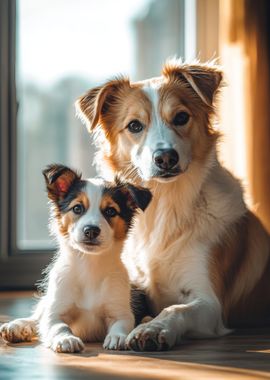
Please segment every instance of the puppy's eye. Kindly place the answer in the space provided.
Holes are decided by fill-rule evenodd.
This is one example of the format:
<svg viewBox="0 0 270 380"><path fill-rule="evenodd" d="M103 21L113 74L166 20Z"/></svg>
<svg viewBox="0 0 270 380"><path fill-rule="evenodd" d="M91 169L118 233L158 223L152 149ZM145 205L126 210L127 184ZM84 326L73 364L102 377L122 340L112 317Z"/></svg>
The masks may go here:
<svg viewBox="0 0 270 380"><path fill-rule="evenodd" d="M104 215L111 218L112 217L113 217L117 215L117 211L116 209L112 207L109 207L104 210Z"/></svg>
<svg viewBox="0 0 270 380"><path fill-rule="evenodd" d="M137 120L132 120L127 126L128 130L132 133L137 134L135 133L140 133L144 128L144 126Z"/></svg>
<svg viewBox="0 0 270 380"><path fill-rule="evenodd" d="M84 207L80 204L75 205L72 209L73 211L76 215L81 215L84 211Z"/></svg>
<svg viewBox="0 0 270 380"><path fill-rule="evenodd" d="M174 118L173 120L173 124L176 126L181 126L186 125L190 118L190 115L186 112L182 111L182 112L177 113Z"/></svg>

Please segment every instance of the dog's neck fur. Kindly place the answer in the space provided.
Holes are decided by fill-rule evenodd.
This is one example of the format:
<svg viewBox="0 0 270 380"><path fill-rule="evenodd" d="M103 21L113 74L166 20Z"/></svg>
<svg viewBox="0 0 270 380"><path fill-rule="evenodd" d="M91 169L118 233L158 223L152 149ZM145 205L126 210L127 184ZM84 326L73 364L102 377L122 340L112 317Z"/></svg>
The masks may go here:
<svg viewBox="0 0 270 380"><path fill-rule="evenodd" d="M69 243L62 238L59 243L59 251L56 265L60 267L70 267L78 286L83 288L87 284L91 284L96 287L103 282L106 278L111 276L113 272L117 273L119 269L121 272L123 264L120 257L123 246L123 241L116 241L109 247L96 254L83 253L78 250L71 247Z"/></svg>
<svg viewBox="0 0 270 380"><path fill-rule="evenodd" d="M181 210L181 214L183 218L190 217L190 210L196 201L200 193L204 183L208 176L209 176L216 166L221 166L217 158L216 147L214 147L209 153L203 164L196 161L191 163L187 171L179 176L175 181L166 183L164 182L150 181L146 183L144 181L144 186L149 187L152 191L155 198L159 200L165 199L167 204L174 208L175 206L178 210ZM175 199L174 203L168 201L168 199Z"/></svg>
<svg viewBox="0 0 270 380"><path fill-rule="evenodd" d="M68 257L75 257L80 260L84 260L89 262L93 261L94 262L109 260L108 261L117 259L120 255L123 245L123 241L115 241L109 246L102 249L97 252L93 251L93 253L84 253L77 249L73 248L65 238L58 240L59 244L59 251L61 255Z"/></svg>

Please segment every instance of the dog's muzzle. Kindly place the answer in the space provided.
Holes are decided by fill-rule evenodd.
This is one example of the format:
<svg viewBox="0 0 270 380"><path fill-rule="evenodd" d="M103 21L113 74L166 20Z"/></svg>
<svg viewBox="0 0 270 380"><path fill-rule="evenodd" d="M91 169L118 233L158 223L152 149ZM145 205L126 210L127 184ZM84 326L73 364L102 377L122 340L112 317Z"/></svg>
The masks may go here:
<svg viewBox="0 0 270 380"><path fill-rule="evenodd" d="M83 243L90 245L98 245L99 243L96 238L100 235L101 231L99 227L97 226L90 225L86 225L83 229L84 236L84 240Z"/></svg>
<svg viewBox="0 0 270 380"><path fill-rule="evenodd" d="M178 165L179 161L179 156L176 150L172 149L157 149L153 154L152 158L154 163L158 170L157 176L160 177L167 178L172 177L178 175L181 171Z"/></svg>

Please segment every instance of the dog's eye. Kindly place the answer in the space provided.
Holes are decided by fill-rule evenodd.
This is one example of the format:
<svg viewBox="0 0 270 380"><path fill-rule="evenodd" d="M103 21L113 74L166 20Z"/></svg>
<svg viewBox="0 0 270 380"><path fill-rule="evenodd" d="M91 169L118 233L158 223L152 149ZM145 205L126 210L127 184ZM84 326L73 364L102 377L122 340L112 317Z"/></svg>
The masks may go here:
<svg viewBox="0 0 270 380"><path fill-rule="evenodd" d="M116 209L112 207L109 207L104 210L104 215L108 217L113 217L117 215L117 213Z"/></svg>
<svg viewBox="0 0 270 380"><path fill-rule="evenodd" d="M181 126L186 125L190 118L190 115L186 112L182 111L182 112L177 113L173 120L173 124L176 126Z"/></svg>
<svg viewBox="0 0 270 380"><path fill-rule="evenodd" d="M132 120L128 125L127 127L130 132L136 134L134 133L139 133L143 130L144 126L137 120Z"/></svg>
<svg viewBox="0 0 270 380"><path fill-rule="evenodd" d="M76 215L81 215L84 211L84 207L80 204L75 205L72 209L73 211Z"/></svg>

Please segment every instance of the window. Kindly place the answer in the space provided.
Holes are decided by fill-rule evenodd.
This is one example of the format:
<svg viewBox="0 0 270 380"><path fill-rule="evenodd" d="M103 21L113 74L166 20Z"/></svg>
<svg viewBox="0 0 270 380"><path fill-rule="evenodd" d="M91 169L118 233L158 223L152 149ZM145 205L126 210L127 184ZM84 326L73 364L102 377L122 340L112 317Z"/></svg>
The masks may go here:
<svg viewBox="0 0 270 380"><path fill-rule="evenodd" d="M48 218L47 200L41 171L48 163L59 162L80 169L86 177L94 175L95 171L91 164L94 152L90 137L80 122L75 116L74 103L77 97L88 89L120 72L128 75L135 80L159 74L162 65L168 56L185 56L185 31L190 26L185 23L185 16L192 21L194 1L174 0L76 0L68 2L64 0L0 0L1 62L0 78L1 82L0 110L1 114L1 217L1 242L0 287L31 287L40 276L40 271L50 260L54 247L48 234L47 224ZM188 55L193 54L189 44Z"/></svg>

